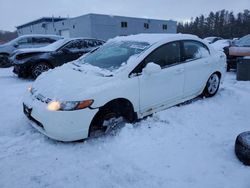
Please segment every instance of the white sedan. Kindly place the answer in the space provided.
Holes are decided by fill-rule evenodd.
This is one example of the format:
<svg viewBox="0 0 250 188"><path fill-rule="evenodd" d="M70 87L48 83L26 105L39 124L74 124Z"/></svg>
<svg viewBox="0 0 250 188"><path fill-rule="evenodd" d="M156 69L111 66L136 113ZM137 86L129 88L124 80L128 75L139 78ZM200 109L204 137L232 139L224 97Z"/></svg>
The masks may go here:
<svg viewBox="0 0 250 188"><path fill-rule="evenodd" d="M224 75L226 63L226 57L224 53L215 51L211 46L203 42L203 40L193 35L177 34L140 34L124 37L119 37L109 40L105 45L73 62L46 72L39 76L27 93L23 104L24 112L32 125L41 132L51 138L62 141L71 141L94 137L105 134L116 128L125 122L131 122L167 108L191 99L200 95L208 97L214 96L217 92Z"/></svg>

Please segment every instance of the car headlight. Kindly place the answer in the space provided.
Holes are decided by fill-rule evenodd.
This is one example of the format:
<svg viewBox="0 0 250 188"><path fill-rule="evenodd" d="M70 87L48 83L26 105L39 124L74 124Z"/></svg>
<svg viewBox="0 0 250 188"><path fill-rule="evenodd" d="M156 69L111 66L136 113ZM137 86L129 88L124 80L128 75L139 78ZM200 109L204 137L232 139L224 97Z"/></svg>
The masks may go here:
<svg viewBox="0 0 250 188"><path fill-rule="evenodd" d="M47 106L47 109L51 111L70 111L83 109L89 107L93 104L94 100L90 99L91 100L77 101L69 101L65 102L53 101L49 102Z"/></svg>
<svg viewBox="0 0 250 188"><path fill-rule="evenodd" d="M37 91L31 86L29 86L27 89L30 94L32 95Z"/></svg>
<svg viewBox="0 0 250 188"><path fill-rule="evenodd" d="M31 93L32 93L32 88L33 90L32 86L30 86L26 89Z"/></svg>

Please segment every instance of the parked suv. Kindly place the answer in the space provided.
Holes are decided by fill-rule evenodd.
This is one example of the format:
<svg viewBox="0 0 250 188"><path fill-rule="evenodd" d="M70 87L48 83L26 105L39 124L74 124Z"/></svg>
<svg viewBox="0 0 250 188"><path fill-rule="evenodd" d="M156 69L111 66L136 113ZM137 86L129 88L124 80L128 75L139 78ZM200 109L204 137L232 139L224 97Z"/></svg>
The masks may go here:
<svg viewBox="0 0 250 188"><path fill-rule="evenodd" d="M42 133L54 139L64 141L70 141L83 139L89 137L94 137L105 134L121 126L126 122L131 122L185 101L193 98L202 94L207 97L212 97L217 93L220 83L224 76L226 61L225 53L216 51L211 47L206 45L203 40L193 35L175 34L140 34L124 37L119 37L110 40L98 49L73 62L54 69L39 76L29 89L24 100L23 107L24 112L32 125Z"/></svg>
<svg viewBox="0 0 250 188"><path fill-rule="evenodd" d="M15 51L19 49L26 48L35 48L45 46L50 44L62 38L61 36L53 35L23 35L9 42L2 45L0 45L0 67L7 67L11 66L10 61L9 63L8 57Z"/></svg>
<svg viewBox="0 0 250 188"><path fill-rule="evenodd" d="M41 73L53 68L59 66L63 64L77 59L84 54L89 52L105 42L100 40L95 39L79 38L74 38L72 39L61 39L54 43L42 48L30 49L25 49L17 51L16 53L12 55L11 60L14 66L13 72L17 74L20 77L26 77L31 76L35 78L41 74Z"/></svg>
<svg viewBox="0 0 250 188"><path fill-rule="evenodd" d="M231 69L236 69L237 67L237 59L241 57L248 56L250 56L250 34L243 37L238 40L232 42L232 43L229 47L225 47L224 50L224 51L227 56L227 71L229 71Z"/></svg>

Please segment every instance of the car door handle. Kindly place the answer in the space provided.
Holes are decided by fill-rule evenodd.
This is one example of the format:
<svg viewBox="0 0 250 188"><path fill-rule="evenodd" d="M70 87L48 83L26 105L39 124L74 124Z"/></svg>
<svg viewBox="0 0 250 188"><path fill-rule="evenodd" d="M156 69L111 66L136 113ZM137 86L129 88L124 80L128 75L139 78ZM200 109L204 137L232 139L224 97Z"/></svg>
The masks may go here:
<svg viewBox="0 0 250 188"><path fill-rule="evenodd" d="M177 69L175 72L176 74L180 74L184 72L184 69L182 67L181 69Z"/></svg>

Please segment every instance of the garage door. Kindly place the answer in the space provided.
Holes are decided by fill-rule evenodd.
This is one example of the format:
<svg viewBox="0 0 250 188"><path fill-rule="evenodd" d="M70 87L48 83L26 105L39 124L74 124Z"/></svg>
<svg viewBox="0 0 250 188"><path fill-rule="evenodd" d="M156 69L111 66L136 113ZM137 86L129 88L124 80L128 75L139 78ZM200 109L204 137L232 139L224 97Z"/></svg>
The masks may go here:
<svg viewBox="0 0 250 188"><path fill-rule="evenodd" d="M67 28L67 30L60 30L60 35L66 38L70 38L70 32Z"/></svg>

